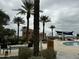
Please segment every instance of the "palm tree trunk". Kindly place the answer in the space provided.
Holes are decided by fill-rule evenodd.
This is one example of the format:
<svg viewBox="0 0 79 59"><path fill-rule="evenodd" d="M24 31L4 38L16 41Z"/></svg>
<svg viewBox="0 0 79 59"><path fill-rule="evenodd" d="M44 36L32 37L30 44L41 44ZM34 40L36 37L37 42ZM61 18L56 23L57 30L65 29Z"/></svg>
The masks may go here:
<svg viewBox="0 0 79 59"><path fill-rule="evenodd" d="M53 37L53 28L52 30L52 39Z"/></svg>
<svg viewBox="0 0 79 59"><path fill-rule="evenodd" d="M38 56L39 54L39 0L34 0L34 56Z"/></svg>
<svg viewBox="0 0 79 59"><path fill-rule="evenodd" d="M16 31L18 31L17 34L18 37L17 38L19 41L19 23L16 25L18 26L18 30Z"/></svg>
<svg viewBox="0 0 79 59"><path fill-rule="evenodd" d="M27 26L26 37L27 42L28 41L29 33L29 23L30 13L27 13Z"/></svg>
<svg viewBox="0 0 79 59"><path fill-rule="evenodd" d="M43 41L44 39L44 34L45 24L43 20L43 22Z"/></svg>
<svg viewBox="0 0 79 59"><path fill-rule="evenodd" d="M29 30L29 19L27 19L27 27L26 38L28 41L28 38L29 34L28 36Z"/></svg>

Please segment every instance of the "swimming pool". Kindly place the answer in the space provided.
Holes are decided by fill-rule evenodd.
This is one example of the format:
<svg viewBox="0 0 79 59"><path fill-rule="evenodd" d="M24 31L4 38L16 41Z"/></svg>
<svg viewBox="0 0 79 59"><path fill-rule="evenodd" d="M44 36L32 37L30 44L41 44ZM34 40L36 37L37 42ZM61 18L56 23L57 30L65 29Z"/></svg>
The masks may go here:
<svg viewBox="0 0 79 59"><path fill-rule="evenodd" d="M64 42L63 44L67 46L79 46L79 41L73 41L69 42Z"/></svg>

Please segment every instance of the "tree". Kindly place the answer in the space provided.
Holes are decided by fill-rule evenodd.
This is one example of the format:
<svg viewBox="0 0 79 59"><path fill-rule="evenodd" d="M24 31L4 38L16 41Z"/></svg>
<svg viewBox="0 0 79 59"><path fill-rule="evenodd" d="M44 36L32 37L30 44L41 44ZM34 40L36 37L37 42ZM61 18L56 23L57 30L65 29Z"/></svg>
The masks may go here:
<svg viewBox="0 0 79 59"><path fill-rule="evenodd" d="M34 43L34 56L38 56L39 54L39 13L40 7L39 9L40 5L39 7L40 0L34 0L34 37L33 35Z"/></svg>
<svg viewBox="0 0 79 59"><path fill-rule="evenodd" d="M7 42L7 44L13 44L16 32L14 29L5 28L4 31L5 34L3 35L6 36Z"/></svg>
<svg viewBox="0 0 79 59"><path fill-rule="evenodd" d="M4 38L4 34L3 36L4 32L3 34L4 28L5 27L0 26L0 43Z"/></svg>
<svg viewBox="0 0 79 59"><path fill-rule="evenodd" d="M45 27L45 23L50 22L50 20L48 16L41 16L40 22L44 23L43 24L43 41L45 39L44 36L45 32L44 34Z"/></svg>
<svg viewBox="0 0 79 59"><path fill-rule="evenodd" d="M7 25L10 20L10 18L4 11L3 12L1 8L0 11L0 40L3 39L4 35L3 36L4 32L3 34L4 29L3 25Z"/></svg>
<svg viewBox="0 0 79 59"><path fill-rule="evenodd" d="M56 27L53 25L51 25L50 28L52 31L52 39L53 37L53 29Z"/></svg>
<svg viewBox="0 0 79 59"><path fill-rule="evenodd" d="M13 36L15 36L16 31L13 29L5 28L4 30L4 34L8 36L8 37Z"/></svg>
<svg viewBox="0 0 79 59"><path fill-rule="evenodd" d="M8 39L11 37L12 39L15 35L16 31L14 29L4 28L3 32L3 36L7 36L7 40Z"/></svg>
<svg viewBox="0 0 79 59"><path fill-rule="evenodd" d="M10 36L15 36L16 31L14 29L10 29Z"/></svg>
<svg viewBox="0 0 79 59"><path fill-rule="evenodd" d="M15 22L13 23L16 23L18 28L17 31L18 31L17 34L17 39L19 39L19 28L20 24L24 24L25 21L20 17L15 17L13 21Z"/></svg>
<svg viewBox="0 0 79 59"><path fill-rule="evenodd" d="M33 14L34 11L33 7L34 9L34 5L32 1L30 0L22 0L23 5L21 5L22 8L16 10L19 11L18 14L25 14L23 15L27 14L26 19L27 17L27 28L26 37L27 35L26 39L28 39L29 26L29 22L30 14Z"/></svg>
<svg viewBox="0 0 79 59"><path fill-rule="evenodd" d="M9 24L8 23L9 20L10 22L10 19L8 15L3 11L0 9L0 26L5 25Z"/></svg>

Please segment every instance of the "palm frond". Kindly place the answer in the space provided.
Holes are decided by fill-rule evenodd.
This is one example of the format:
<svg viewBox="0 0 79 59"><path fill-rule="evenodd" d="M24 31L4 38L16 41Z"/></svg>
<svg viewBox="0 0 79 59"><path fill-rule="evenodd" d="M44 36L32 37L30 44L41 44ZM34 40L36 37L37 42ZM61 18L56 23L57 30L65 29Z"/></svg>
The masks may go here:
<svg viewBox="0 0 79 59"><path fill-rule="evenodd" d="M25 10L27 10L27 8L26 7L22 5L21 7Z"/></svg>
<svg viewBox="0 0 79 59"><path fill-rule="evenodd" d="M52 29L56 27L53 25L50 26L51 30Z"/></svg>
<svg viewBox="0 0 79 59"><path fill-rule="evenodd" d="M22 24L26 22L22 19L24 18L18 17L14 17L14 18L13 22L16 23Z"/></svg>
<svg viewBox="0 0 79 59"><path fill-rule="evenodd" d="M49 20L44 21L47 22L51 22L51 20L47 19Z"/></svg>
<svg viewBox="0 0 79 59"><path fill-rule="evenodd" d="M22 9L18 9L19 12L16 14L25 14L26 12L26 11Z"/></svg>
<svg viewBox="0 0 79 59"><path fill-rule="evenodd" d="M24 8L26 10L32 10L34 5L32 1L28 0L23 0L22 3L23 3L22 8Z"/></svg>
<svg viewBox="0 0 79 59"><path fill-rule="evenodd" d="M42 9L41 11L40 9L39 12L43 13Z"/></svg>
<svg viewBox="0 0 79 59"><path fill-rule="evenodd" d="M16 14L18 15L19 14L26 14L27 13L33 14L33 12L34 11L32 11L34 7L34 2L33 4L32 0L22 0L22 3L21 8L17 9L13 9L16 11L20 11ZM31 13L31 12L32 12L32 13Z"/></svg>
<svg viewBox="0 0 79 59"><path fill-rule="evenodd" d="M50 22L50 21L49 17L44 15L45 16L41 16L40 19L40 21L45 22Z"/></svg>

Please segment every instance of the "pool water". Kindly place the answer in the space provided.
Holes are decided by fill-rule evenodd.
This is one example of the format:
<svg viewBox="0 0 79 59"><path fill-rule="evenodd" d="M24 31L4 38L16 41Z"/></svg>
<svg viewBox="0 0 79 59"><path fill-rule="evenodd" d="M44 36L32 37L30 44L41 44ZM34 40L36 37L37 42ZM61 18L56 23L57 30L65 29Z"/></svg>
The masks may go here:
<svg viewBox="0 0 79 59"><path fill-rule="evenodd" d="M74 41L70 42L64 42L63 44L67 46L79 46L79 41Z"/></svg>

